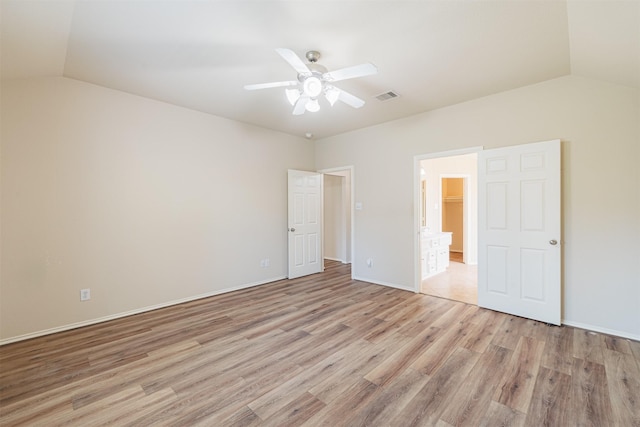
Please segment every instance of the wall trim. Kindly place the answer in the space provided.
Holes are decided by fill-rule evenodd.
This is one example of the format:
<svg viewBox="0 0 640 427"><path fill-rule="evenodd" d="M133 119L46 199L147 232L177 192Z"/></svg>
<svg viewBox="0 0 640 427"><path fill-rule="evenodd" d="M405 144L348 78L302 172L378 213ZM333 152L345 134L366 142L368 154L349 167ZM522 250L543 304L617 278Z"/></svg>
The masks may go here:
<svg viewBox="0 0 640 427"><path fill-rule="evenodd" d="M0 340L0 346L56 333L70 330L101 323L138 314L197 300L249 288L285 279L288 277L284 276L278 276L265 280L241 285L194 296L141 308L93 319L52 328Z"/></svg>
<svg viewBox="0 0 640 427"><path fill-rule="evenodd" d="M206 298L249 288L287 279L287 276L278 276L266 280L246 284L185 298L116 314L48 329L0 340L0 346L56 333L84 327L138 314ZM626 332L605 328L583 323L571 321L564 319L560 324L589 331L611 335L633 340L640 341L640 336ZM415 293L416 292L413 288L401 285L358 277L353 277L353 280L384 286Z"/></svg>
<svg viewBox="0 0 640 427"><path fill-rule="evenodd" d="M382 281L373 280L371 279L358 277L354 277L353 280L357 280L363 282L389 287L407 291L414 293L415 293L415 290L411 287L395 284Z"/></svg>
<svg viewBox="0 0 640 427"><path fill-rule="evenodd" d="M343 264L347 264L346 260L332 257L329 257L325 256L324 259L327 260L335 261L340 262Z"/></svg>
<svg viewBox="0 0 640 427"><path fill-rule="evenodd" d="M637 341L640 341L640 335L637 335L626 332L595 326L590 324L586 324L578 322L570 321L563 319L561 324L564 325L586 330L594 332L602 333L610 335L629 339Z"/></svg>

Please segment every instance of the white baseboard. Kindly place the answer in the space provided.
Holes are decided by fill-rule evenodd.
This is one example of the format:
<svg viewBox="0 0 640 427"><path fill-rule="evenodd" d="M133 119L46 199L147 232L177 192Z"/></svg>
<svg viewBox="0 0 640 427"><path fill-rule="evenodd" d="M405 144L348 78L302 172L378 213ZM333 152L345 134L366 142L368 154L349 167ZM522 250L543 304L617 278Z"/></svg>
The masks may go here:
<svg viewBox="0 0 640 427"><path fill-rule="evenodd" d="M132 310L107 316L48 329L0 340L0 346L16 342L39 337L69 330L92 325L154 310L214 296L235 291L249 288L285 279L286 275L272 278L261 281L215 291L155 305Z"/></svg>
<svg viewBox="0 0 640 427"><path fill-rule="evenodd" d="M345 260L337 258L329 257L325 256L324 259L327 260L335 261L340 262L344 264L348 264Z"/></svg>
<svg viewBox="0 0 640 427"><path fill-rule="evenodd" d="M385 286L407 291L414 293L416 292L414 288L381 281L375 281L370 279L357 277L354 276L353 279L354 280Z"/></svg>
<svg viewBox="0 0 640 427"><path fill-rule="evenodd" d="M637 341L640 341L640 335L637 335L626 332L604 328L588 324L564 320L562 320L561 324L573 327L620 337ZM395 284L358 277L353 277L354 280L366 282L413 292L418 292L414 289Z"/></svg>
<svg viewBox="0 0 640 427"><path fill-rule="evenodd" d="M588 324L564 320L562 320L562 324L573 327L606 334L620 337L630 339L637 341L640 341L640 335L631 334L626 332L604 328Z"/></svg>
<svg viewBox="0 0 640 427"><path fill-rule="evenodd" d="M286 279L286 276L279 276L262 281L251 283L198 295L142 308L107 316L39 331L5 339L0 340L0 346L69 330L100 323L150 311L175 305L222 294L253 287L281 280ZM609 329L573 321L562 320L562 324L573 327L639 341L640 341L640 335L632 334L627 332ZM361 281L416 293L415 289L401 285L354 276L353 280Z"/></svg>

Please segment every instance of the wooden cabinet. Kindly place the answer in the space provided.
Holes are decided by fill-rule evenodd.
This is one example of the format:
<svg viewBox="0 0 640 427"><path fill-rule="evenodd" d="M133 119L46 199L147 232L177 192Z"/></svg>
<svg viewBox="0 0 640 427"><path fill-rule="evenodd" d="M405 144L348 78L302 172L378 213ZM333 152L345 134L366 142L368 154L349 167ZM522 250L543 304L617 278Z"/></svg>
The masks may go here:
<svg viewBox="0 0 640 427"><path fill-rule="evenodd" d="M422 280L434 275L445 271L449 265L449 247L452 241L451 232L444 232L443 233L427 234L422 236L421 243Z"/></svg>

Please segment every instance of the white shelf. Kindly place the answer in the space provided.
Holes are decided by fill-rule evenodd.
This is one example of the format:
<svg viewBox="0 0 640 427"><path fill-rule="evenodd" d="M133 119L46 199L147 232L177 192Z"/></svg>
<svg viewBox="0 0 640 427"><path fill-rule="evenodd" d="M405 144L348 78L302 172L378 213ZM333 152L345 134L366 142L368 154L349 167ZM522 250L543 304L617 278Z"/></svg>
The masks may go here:
<svg viewBox="0 0 640 427"><path fill-rule="evenodd" d="M463 196L448 196L443 198L443 202L446 203L453 203L458 202L456 203L463 202Z"/></svg>

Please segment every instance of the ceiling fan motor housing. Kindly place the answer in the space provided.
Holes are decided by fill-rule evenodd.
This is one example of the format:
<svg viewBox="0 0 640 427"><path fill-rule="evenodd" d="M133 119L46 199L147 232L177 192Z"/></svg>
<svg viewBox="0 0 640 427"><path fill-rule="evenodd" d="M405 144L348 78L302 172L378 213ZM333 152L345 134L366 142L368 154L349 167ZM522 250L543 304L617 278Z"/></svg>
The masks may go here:
<svg viewBox="0 0 640 427"><path fill-rule="evenodd" d="M313 50L306 52L306 55L305 55L308 61L312 63L316 63L319 59L321 55L320 54L318 51Z"/></svg>
<svg viewBox="0 0 640 427"><path fill-rule="evenodd" d="M307 66L311 73L310 75L302 74L298 74L298 79L302 84L302 92L312 99L316 99L324 90L324 80L323 75L327 73L328 70L323 66L317 63L317 62L320 57L320 52L312 50L306 53L306 59L310 62Z"/></svg>
<svg viewBox="0 0 640 427"><path fill-rule="evenodd" d="M313 99L317 98L321 94L323 90L323 81L316 75L312 74L312 75L306 78L303 83L303 90L305 94Z"/></svg>

